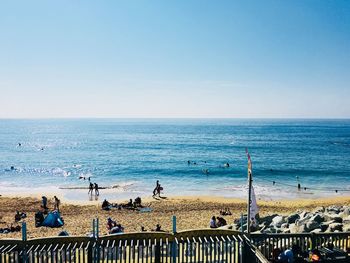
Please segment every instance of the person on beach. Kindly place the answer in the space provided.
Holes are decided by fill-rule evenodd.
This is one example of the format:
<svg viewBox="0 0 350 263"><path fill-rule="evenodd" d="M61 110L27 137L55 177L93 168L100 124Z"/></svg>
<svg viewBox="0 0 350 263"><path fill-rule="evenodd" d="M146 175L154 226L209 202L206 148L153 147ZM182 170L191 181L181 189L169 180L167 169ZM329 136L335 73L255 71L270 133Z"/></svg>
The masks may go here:
<svg viewBox="0 0 350 263"><path fill-rule="evenodd" d="M92 194L94 187L93 183L91 182L90 181L88 194L92 193L90 194Z"/></svg>
<svg viewBox="0 0 350 263"><path fill-rule="evenodd" d="M44 210L48 210L47 203L47 197L46 196L42 196L42 207Z"/></svg>
<svg viewBox="0 0 350 263"><path fill-rule="evenodd" d="M60 212L59 209L60 204L60 200L55 196L54 197L54 210L58 210L56 211Z"/></svg>
<svg viewBox="0 0 350 263"><path fill-rule="evenodd" d="M112 220L111 216L110 218L109 216L107 219L107 228L108 232L111 231L112 228L117 226L117 225L116 221Z"/></svg>
<svg viewBox="0 0 350 263"><path fill-rule="evenodd" d="M157 193L160 198L160 195L161 186L158 179L156 182L156 186L153 191L153 197L157 195Z"/></svg>
<svg viewBox="0 0 350 263"><path fill-rule="evenodd" d="M210 228L217 228L218 227L216 222L216 218L217 217L213 216L210 221Z"/></svg>
<svg viewBox="0 0 350 263"><path fill-rule="evenodd" d="M99 196L99 188L97 183L94 183L95 195L98 196Z"/></svg>

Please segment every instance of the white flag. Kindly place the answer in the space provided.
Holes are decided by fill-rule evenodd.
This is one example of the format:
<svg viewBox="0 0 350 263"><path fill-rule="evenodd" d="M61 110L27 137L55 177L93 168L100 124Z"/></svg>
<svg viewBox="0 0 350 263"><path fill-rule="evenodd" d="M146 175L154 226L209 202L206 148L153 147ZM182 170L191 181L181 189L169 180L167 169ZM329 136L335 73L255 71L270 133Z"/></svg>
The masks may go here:
<svg viewBox="0 0 350 263"><path fill-rule="evenodd" d="M250 211L250 215L251 219L254 219L255 221L256 216L259 212L258 206L257 205L256 198L253 186L251 186L251 196Z"/></svg>

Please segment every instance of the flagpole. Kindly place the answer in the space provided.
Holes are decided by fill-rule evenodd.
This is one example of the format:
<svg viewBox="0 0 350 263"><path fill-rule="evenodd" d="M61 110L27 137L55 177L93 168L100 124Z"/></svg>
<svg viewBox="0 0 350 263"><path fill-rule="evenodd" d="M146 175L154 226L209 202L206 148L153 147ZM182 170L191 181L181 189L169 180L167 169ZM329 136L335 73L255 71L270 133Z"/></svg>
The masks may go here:
<svg viewBox="0 0 350 263"><path fill-rule="evenodd" d="M251 194L252 180L252 176L250 171L248 167L248 196L247 213L247 233L249 236L250 232L250 215L251 199Z"/></svg>

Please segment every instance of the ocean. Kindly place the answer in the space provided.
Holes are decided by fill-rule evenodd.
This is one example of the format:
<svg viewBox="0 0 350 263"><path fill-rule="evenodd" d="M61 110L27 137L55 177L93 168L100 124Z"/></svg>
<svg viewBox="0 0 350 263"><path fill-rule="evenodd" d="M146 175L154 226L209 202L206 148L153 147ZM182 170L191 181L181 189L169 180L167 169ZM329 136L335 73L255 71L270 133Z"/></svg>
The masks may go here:
<svg viewBox="0 0 350 263"><path fill-rule="evenodd" d="M258 199L268 199L331 197L350 194L350 120L253 119L58 119L8 120L2 119L0 125L0 194L58 194L68 200L90 200L85 189L62 189L88 187L88 177L103 187L112 188L107 190L102 190L99 198L120 199L151 196L157 179L164 188L163 196L216 196L245 198L247 194L247 164L246 147L251 155L253 167L253 185ZM297 188L298 182L302 188Z"/></svg>

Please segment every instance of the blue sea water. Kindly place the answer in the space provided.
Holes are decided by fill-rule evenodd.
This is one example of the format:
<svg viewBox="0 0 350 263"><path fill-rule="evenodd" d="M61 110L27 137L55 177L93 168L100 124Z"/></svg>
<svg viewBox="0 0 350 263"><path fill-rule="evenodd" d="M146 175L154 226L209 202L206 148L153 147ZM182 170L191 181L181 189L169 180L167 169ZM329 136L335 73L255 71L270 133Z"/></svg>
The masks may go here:
<svg viewBox="0 0 350 263"><path fill-rule="evenodd" d="M84 200L88 198L85 190L61 190L66 187L87 187L88 181L77 178L81 176L91 176L91 180L101 186L116 187L110 190L101 190L101 198L107 197L114 199L141 196L150 196L157 179L161 182L166 196L183 195L213 195L227 197L245 197L247 180L247 159L245 149L248 148L253 162L253 184L258 198L269 199L329 196L350 195L350 120L293 120L213 119L74 119L64 120L0 120L0 194L15 193L59 193L68 199ZM301 183L301 191L297 190L297 183ZM229 169L224 167L224 163L230 163ZM209 169L209 174L203 173L203 169Z"/></svg>

